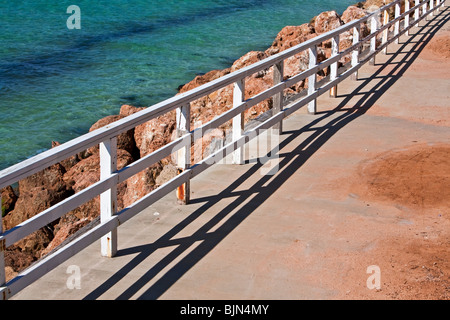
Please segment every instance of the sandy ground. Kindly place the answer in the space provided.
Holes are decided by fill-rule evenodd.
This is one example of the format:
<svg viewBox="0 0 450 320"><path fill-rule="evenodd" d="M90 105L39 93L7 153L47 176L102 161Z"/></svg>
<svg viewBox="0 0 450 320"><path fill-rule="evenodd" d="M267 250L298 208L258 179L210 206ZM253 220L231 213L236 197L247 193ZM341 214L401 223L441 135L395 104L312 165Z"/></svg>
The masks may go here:
<svg viewBox="0 0 450 320"><path fill-rule="evenodd" d="M412 140L412 146L386 152L361 163L354 175L336 182L340 186L342 194L349 193L370 205L386 206L386 210L391 212L399 207L395 214L400 224L407 225L407 228L400 228L396 225L389 226L384 223L382 231L375 223L367 226L367 233L381 235L361 254L349 254L345 257L350 264L345 282L338 284L342 287L335 299L450 299L450 145L422 143ZM450 89L447 85L447 104L436 106L427 104L428 95L422 92L422 97L412 97L413 102L403 101L392 107L374 105L367 113L373 115L399 118L430 125L450 127ZM450 79L450 31L444 29L432 39L420 54L420 63L413 64L404 76L411 79L411 83L431 75L437 79ZM381 284L379 290L367 290L365 285L370 274L364 275L352 271L367 267L367 262L370 258L380 269ZM416 105L417 99L425 101L423 107L415 108L410 105ZM346 232L351 232L351 221L346 221ZM329 279L330 285L336 286L336 279ZM360 286L354 286L355 282L359 282ZM388 67L384 72L390 72Z"/></svg>
<svg viewBox="0 0 450 320"><path fill-rule="evenodd" d="M376 215L395 217L398 223L380 225L375 218L365 229L365 236L377 238L358 254L350 253L345 257L349 263L346 267L350 271L341 286L337 299L450 299L450 293L450 187L450 145L446 144L430 145L420 144L404 149L387 152L362 163L355 174L344 183L340 182L341 187L348 192L371 206L385 208ZM367 268L367 261L373 261L380 269L380 290L367 290L365 285L371 273L364 275L353 271ZM351 217L346 222L345 233L353 231ZM355 217L354 225L360 227L360 221Z"/></svg>

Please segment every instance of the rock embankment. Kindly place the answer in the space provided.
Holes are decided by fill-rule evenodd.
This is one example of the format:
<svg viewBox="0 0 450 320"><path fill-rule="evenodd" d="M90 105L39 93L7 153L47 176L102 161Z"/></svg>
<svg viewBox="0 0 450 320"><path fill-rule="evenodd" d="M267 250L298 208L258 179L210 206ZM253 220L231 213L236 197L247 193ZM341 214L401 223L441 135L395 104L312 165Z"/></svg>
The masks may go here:
<svg viewBox="0 0 450 320"><path fill-rule="evenodd" d="M3 222L4 231L10 229L57 203L93 184L99 180L99 147L93 147L27 178L19 181L17 191L10 187L1 189ZM181 85L178 92L182 93L266 58L365 15L376 6L382 5L383 1L368 0L367 2L351 6L341 15L334 11L323 12L308 23L298 26L287 26L280 31L269 48L264 51L251 51L234 62L231 67L223 70L214 70L196 77L191 82ZM35 261L50 252L70 236L94 220L99 216L99 196L90 201L23 239L6 250L7 277L10 278ZM176 125L175 112L170 112L121 134L118 138L118 164L119 169L158 149L169 142L174 138ZM125 208L177 174L176 169L171 159L167 158L137 174L118 186L118 210ZM232 107L233 92L231 85L191 103L191 127L195 128L200 123L205 123ZM246 78L245 97L247 99L273 86L273 70L270 68ZM308 65L308 52L302 52L285 61L284 77L286 79L306 69ZM127 105L123 105L118 115L112 115L99 120L91 127L92 131L144 109ZM245 121L249 121L272 108L272 99L267 99L245 112ZM230 126L229 122L211 133L211 137L203 139L202 153L206 152L206 144L214 138L225 139ZM318 47L319 62L327 59L331 54L331 43L327 41ZM341 36L340 44L342 50L352 44L352 34L348 33ZM304 81L291 87L286 91L286 95L293 95L301 91L306 85ZM364 24L361 31L367 35L370 29ZM318 76L326 76L328 70L324 70ZM57 141L53 143L53 147L58 145Z"/></svg>

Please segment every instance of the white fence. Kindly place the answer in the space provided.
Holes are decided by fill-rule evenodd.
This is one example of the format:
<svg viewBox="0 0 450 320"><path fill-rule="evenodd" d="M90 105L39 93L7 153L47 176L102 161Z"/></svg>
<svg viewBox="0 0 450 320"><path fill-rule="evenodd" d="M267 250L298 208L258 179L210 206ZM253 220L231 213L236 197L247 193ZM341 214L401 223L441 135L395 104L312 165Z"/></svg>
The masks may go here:
<svg viewBox="0 0 450 320"><path fill-rule="evenodd" d="M368 62L374 62L375 56L403 34L444 5L443 0L415 0L415 6L411 7L408 1L397 0L366 16L265 59L187 92L174 97L47 151L0 172L0 188L5 187L96 145L100 145L100 180L94 184L27 220L13 228L3 232L0 219L0 290L3 299L7 299L95 241L101 238L101 255L113 257L117 249L117 227L165 195L184 185L185 201L189 201L189 180L233 152L234 163L241 163L243 159L242 146L260 133L271 128L281 131L282 120L303 106L307 106L309 113L316 113L316 98L329 91L333 96L339 83L352 75L356 79L359 68ZM46 256L5 284L4 249L99 195L101 199L101 218L99 224L60 249ZM167 145L117 171L117 135L175 109L177 110L177 129L181 136ZM176 151L179 163L184 169L179 175L121 211L117 212L117 185ZM190 103L230 84L234 84L234 107L193 131L190 127ZM219 126L233 119L233 141L198 163L190 164L190 148L195 138L201 138L208 131ZM245 78L270 67L274 67L274 86L244 101ZM247 133L243 129L243 112L253 106L273 97L273 112L271 117ZM283 66L286 59L304 51L309 51L309 69L283 81ZM307 95L287 104L284 98L284 89L308 78ZM332 44L332 56L324 61L317 63L317 46L331 38ZM339 35L349 31L353 33L353 45L339 53ZM329 81L320 86L316 81L318 72L329 67L331 71ZM351 65L342 72L337 68L339 59L351 55ZM368 24L372 32L365 38L360 37L361 24ZM395 19L389 21L388 11L395 7ZM361 50L368 46L368 52L363 56ZM383 40L377 47L377 36ZM400 10L402 3L405 8L404 13ZM393 27L393 33L388 31Z"/></svg>

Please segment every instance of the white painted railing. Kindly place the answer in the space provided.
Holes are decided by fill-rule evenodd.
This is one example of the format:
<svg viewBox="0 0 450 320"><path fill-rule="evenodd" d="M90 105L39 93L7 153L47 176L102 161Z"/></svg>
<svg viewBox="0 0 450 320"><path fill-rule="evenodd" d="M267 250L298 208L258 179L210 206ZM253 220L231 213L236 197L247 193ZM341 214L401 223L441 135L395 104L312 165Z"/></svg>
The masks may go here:
<svg viewBox="0 0 450 320"><path fill-rule="evenodd" d="M313 115L316 111L316 98L329 91L335 97L338 84L349 77L356 79L358 70L368 62L373 63L377 54L424 19L445 4L443 0L415 0L415 6L410 9L409 2L405 3L405 12L400 13L400 6L403 1L397 0L362 18L351 22L275 55L203 85L188 92L181 94L47 151L0 172L0 188L6 187L90 147L100 144L100 180L92 185L9 230L3 232L0 219L0 291L4 300L12 296L98 239L102 239L101 251L104 256L113 257L117 250L117 227L165 195L184 185L184 201L189 202L189 180L233 152L234 163L243 163L242 146L260 133L273 127L279 133L282 127L282 120L305 105ZM65 214L99 195L101 199L101 223L55 252L46 256L6 283L5 278L4 253L5 249L28 235L61 217ZM117 171L117 135L175 109L177 113L178 138L165 146ZM117 213L117 185L173 153L178 153L178 164L183 170L179 175L121 211ZM234 83L234 107L193 131L190 127L190 102ZM194 139L203 137L206 132L225 123L233 119L233 141L198 163L190 164L190 149ZM274 86L244 101L245 78L270 67L274 67ZM273 98L273 113L271 117L250 131L244 133L243 112L253 106L269 98ZM309 69L283 81L283 68L285 59L304 51L309 51ZM283 90L308 78L307 95L287 104ZM332 39L332 56L321 63L317 63L317 49L320 43ZM347 31L353 32L353 45L339 52L339 36ZM320 87L316 81L318 72L329 67L331 71L329 81ZM351 59L349 68L340 74L337 67L339 59L349 55ZM371 34L361 40L360 29L362 22L371 26ZM390 22L387 11L395 6L395 19ZM362 57L362 49L367 43L369 52ZM377 46L377 38L380 34L382 38L381 45ZM395 30L390 38L388 31L392 26ZM409 19L414 13L414 20Z"/></svg>

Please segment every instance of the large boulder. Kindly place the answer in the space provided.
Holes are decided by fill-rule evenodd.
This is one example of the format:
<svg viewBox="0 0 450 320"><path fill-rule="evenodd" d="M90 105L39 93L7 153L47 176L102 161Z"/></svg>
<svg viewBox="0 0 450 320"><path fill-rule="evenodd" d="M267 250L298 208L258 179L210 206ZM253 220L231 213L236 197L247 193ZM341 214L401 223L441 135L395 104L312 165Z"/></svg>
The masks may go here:
<svg viewBox="0 0 450 320"><path fill-rule="evenodd" d="M66 185L63 178L65 171L64 167L60 164L56 164L44 170L19 181L19 189L20 195L15 204L14 210L11 211L5 218L6 229L10 229L24 221L45 210L51 206L61 201L69 196L73 193Z"/></svg>
<svg viewBox="0 0 450 320"><path fill-rule="evenodd" d="M234 72L248 66L256 63L264 59L268 56L265 52L259 51L250 51L241 57L232 64L231 68L231 72Z"/></svg>
<svg viewBox="0 0 450 320"><path fill-rule="evenodd" d="M226 132L221 129L216 128L207 131L201 139L197 139L194 144L191 151L192 157L192 163L198 162L205 158L211 154L218 149L224 146L226 138Z"/></svg>
<svg viewBox="0 0 450 320"><path fill-rule="evenodd" d="M314 21L314 26L315 32L319 35L328 32L341 26L343 23L340 17L336 11L325 11L327 12L323 12L316 17Z"/></svg>
<svg viewBox="0 0 450 320"><path fill-rule="evenodd" d="M179 93L183 93L193 89L214 80L219 78L230 73L230 68L225 68L227 69L219 70L213 70L206 73L202 75L198 75L191 81L179 87Z"/></svg>
<svg viewBox="0 0 450 320"><path fill-rule="evenodd" d="M341 17L342 23L350 23L350 22L361 18L367 15L367 11L357 6L349 6L344 12ZM340 37L339 49L342 51L346 49L351 46L352 46L353 42L353 30L351 29L341 34ZM367 23L360 23L360 37L363 38L369 35L370 31L369 27L368 27ZM349 54L341 60L340 63L344 64L351 61L351 54Z"/></svg>
<svg viewBox="0 0 450 320"><path fill-rule="evenodd" d="M313 38L317 36L314 26L314 23L306 23L299 26L285 26L277 35L270 48L265 51L268 55L276 54ZM289 58L284 61L284 79L287 79L309 68L309 54L307 50L305 50ZM287 96L294 95L304 89L305 81L301 81L285 91ZM322 51L319 47L319 61L322 61Z"/></svg>
<svg viewBox="0 0 450 320"><path fill-rule="evenodd" d="M117 148L128 151L131 155L135 155L137 150L136 149L136 144L134 138L134 129L131 129L122 133L117 136ZM107 116L99 120L90 127L89 131L91 132L95 130L99 129L108 125L124 118L126 116L120 115L113 115ZM98 150L98 146L88 148L88 154L94 154Z"/></svg>
<svg viewBox="0 0 450 320"><path fill-rule="evenodd" d="M4 216L13 210L15 206L15 204L18 198L13 189L10 185L0 190L1 200L1 208L2 216Z"/></svg>
<svg viewBox="0 0 450 320"><path fill-rule="evenodd" d="M100 196L96 197L77 208L63 215L55 226L53 231L54 235L52 239L40 253L41 256L45 255L62 243L66 239L80 229L97 218L100 214ZM82 160L74 166L65 174L63 178L67 185L71 187L74 192L78 193L91 185L99 181L100 177L100 157L98 151L91 156ZM118 170L133 162L133 158L127 150L117 149L117 164ZM127 184L124 182L118 185L118 194L123 194ZM118 197L118 209L123 208L123 199Z"/></svg>
<svg viewBox="0 0 450 320"><path fill-rule="evenodd" d="M229 85L220 89L194 101L191 104L191 124L192 128L196 128L228 110L233 107L233 85ZM269 88L273 82L273 70L270 68L254 74L245 79L245 99L248 99L261 92ZM213 80L217 76L222 76L230 72L234 72L264 59L268 57L267 52L257 51L251 51L246 54L235 61L231 67L221 72L214 72ZM262 102L246 111L244 115L245 121L247 121L270 109L273 102L269 99ZM180 88L180 94L193 89L200 85L205 83L206 78L201 79L197 76L194 80L186 84ZM230 127L231 123L227 123L221 127L222 129Z"/></svg>
<svg viewBox="0 0 450 320"><path fill-rule="evenodd" d="M97 151L95 154L81 161L64 175L64 181L72 188L75 193L77 193L92 185L100 180L100 156ZM67 215L76 217L75 221L85 218L93 219L99 215L99 196L91 200L85 204L67 214L66 215L65 219L68 219ZM118 170L133 162L133 158L129 152L125 150L119 149L117 151L117 166Z"/></svg>
<svg viewBox="0 0 450 320"><path fill-rule="evenodd" d="M348 23L354 20L356 20L362 18L367 15L367 12L363 9L359 7L355 6L349 6L343 13L341 17L342 22L344 23Z"/></svg>
<svg viewBox="0 0 450 320"><path fill-rule="evenodd" d="M368 13L367 11L363 9L356 6L349 6L343 13L341 18L344 23L348 23L352 21L360 19L367 15ZM369 35L370 34L370 30L367 23L361 23L360 28L361 37L363 38ZM351 36L351 40L353 37L353 32L351 29L349 32Z"/></svg>
<svg viewBox="0 0 450 320"><path fill-rule="evenodd" d="M301 43L310 39L316 36L314 26L308 23L297 26L287 26L282 29L277 35L270 48L265 51L267 55L272 55L283 51Z"/></svg>
<svg viewBox="0 0 450 320"><path fill-rule="evenodd" d="M134 135L137 147L141 158L155 151L170 142L173 138L176 125L175 110L169 113L153 119L136 127ZM156 188L156 179L162 170L164 165L170 164L171 160L169 156L138 173L125 181L126 187L119 188L119 206L125 207L129 206ZM123 105L119 114L127 116L143 110L145 108L138 108L131 106Z"/></svg>
<svg viewBox="0 0 450 320"><path fill-rule="evenodd" d="M155 180L156 186L160 186L164 184L172 179L177 176L178 172L177 167L173 164L170 163L166 165L163 169Z"/></svg>
<svg viewBox="0 0 450 320"><path fill-rule="evenodd" d="M388 3L392 2L392 0L366 0L364 3L364 9L375 8L379 8L383 6Z"/></svg>
<svg viewBox="0 0 450 320"><path fill-rule="evenodd" d="M162 162L158 162L131 177L126 181L127 186L123 193L122 198L123 207L129 206L156 188L156 180L163 168Z"/></svg>
<svg viewBox="0 0 450 320"><path fill-rule="evenodd" d="M98 152L93 155L81 161L64 175L64 181L70 186L76 194L100 180L100 157ZM66 214L61 220L58 226L54 227L56 231L64 221L69 221L73 222L87 218L91 221L98 216L100 211L99 196L98 196L84 204L78 208ZM133 162L133 158L127 150L117 149L117 166L118 170Z"/></svg>
<svg viewBox="0 0 450 320"><path fill-rule="evenodd" d="M273 85L273 68L269 68L256 73L245 79L245 90L244 99L247 100L268 89ZM259 51L251 51L246 54L234 62L231 68L232 72L238 70L258 62L267 58L268 56L265 52ZM268 110L272 108L272 100L268 99L259 103L245 111L244 116L244 121L247 122ZM232 106L233 97L231 91L230 102Z"/></svg>
<svg viewBox="0 0 450 320"><path fill-rule="evenodd" d="M143 157L153 152L166 144L171 141L173 132L176 127L176 113L174 110L159 117L155 118L140 125L135 128L134 138L135 138L137 148L139 149L140 157Z"/></svg>
<svg viewBox="0 0 450 320"><path fill-rule="evenodd" d="M48 243L44 249L40 251L40 258L51 252L64 242L67 239L89 223L90 219L84 218L83 219L75 221L71 223L61 223L58 225L58 229L55 233L52 241Z"/></svg>
<svg viewBox="0 0 450 320"><path fill-rule="evenodd" d="M80 161L80 158L78 154L74 154L76 155L73 155L64 160L62 160L59 164L63 166L65 171L67 171ZM57 141L52 141L52 148L56 148L56 147L60 146L60 143Z"/></svg>
<svg viewBox="0 0 450 320"><path fill-rule="evenodd" d="M5 260L6 282L17 275L17 273L21 271L27 267L36 260L32 255L21 251L20 247L10 247L5 250Z"/></svg>
<svg viewBox="0 0 450 320"><path fill-rule="evenodd" d="M59 163L19 181L19 196L15 204L14 209L5 216L3 220L5 229L10 229L29 219L70 196L73 192L64 182L63 177L65 170L63 166ZM25 237L8 248L10 254L6 265L16 272L21 268L27 265L28 262L38 259L42 250L50 243L53 238L53 229L55 221Z"/></svg>
<svg viewBox="0 0 450 320"><path fill-rule="evenodd" d="M129 105L122 105L119 112L119 115L123 117L126 117L143 110L147 108L145 107L137 107Z"/></svg>
<svg viewBox="0 0 450 320"><path fill-rule="evenodd" d="M21 253L30 258L34 261L40 258L42 251L50 244L54 237L53 232L49 227L45 227L36 231L17 242L13 247L19 248Z"/></svg>
<svg viewBox="0 0 450 320"><path fill-rule="evenodd" d="M395 0L367 0L364 4L364 9L366 9L366 11L370 13L375 11L387 4L388 4L394 1ZM389 16L390 20L394 19L395 17L395 8L393 5L392 7L388 9ZM401 13L405 12L405 3L406 2L402 1L401 6ZM411 8L416 5L414 0L409 0L410 5L410 9Z"/></svg>

